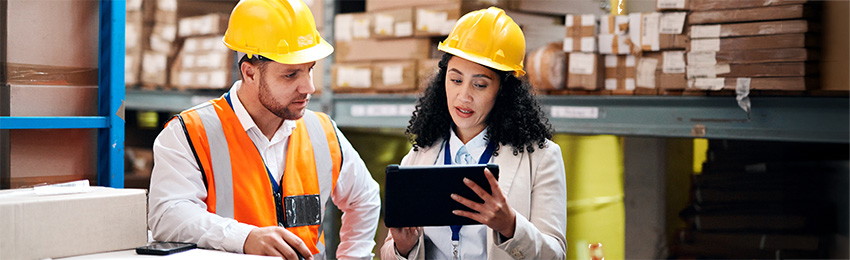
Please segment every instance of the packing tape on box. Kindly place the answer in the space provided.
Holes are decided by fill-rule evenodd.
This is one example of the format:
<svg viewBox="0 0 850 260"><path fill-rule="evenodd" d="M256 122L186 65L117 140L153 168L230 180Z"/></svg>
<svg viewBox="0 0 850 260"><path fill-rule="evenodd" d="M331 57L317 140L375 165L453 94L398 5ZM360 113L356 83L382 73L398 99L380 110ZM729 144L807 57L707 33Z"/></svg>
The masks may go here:
<svg viewBox="0 0 850 260"><path fill-rule="evenodd" d="M98 83L98 68L63 67L59 66L38 65L14 63L6 63L7 83L10 84L41 85L62 85L85 86L96 86ZM125 62L125 71L127 65Z"/></svg>
<svg viewBox="0 0 850 260"><path fill-rule="evenodd" d="M612 34L621 35L625 34L628 30L629 26L629 19L627 15L605 15L600 18L600 34Z"/></svg>

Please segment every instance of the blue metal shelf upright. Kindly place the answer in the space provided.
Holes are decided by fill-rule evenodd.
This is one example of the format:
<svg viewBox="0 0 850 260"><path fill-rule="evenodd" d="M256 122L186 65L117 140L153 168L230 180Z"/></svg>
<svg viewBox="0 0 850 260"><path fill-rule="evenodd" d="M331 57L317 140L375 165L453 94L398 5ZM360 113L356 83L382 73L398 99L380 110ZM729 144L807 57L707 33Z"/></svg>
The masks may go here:
<svg viewBox="0 0 850 260"><path fill-rule="evenodd" d="M98 96L98 116L37 117L18 117L0 116L0 129L98 129L98 155L97 175L98 185L120 188L124 187L124 166L123 162L124 146L124 132L125 128L123 100L125 96L124 81L124 59L126 8L126 1L100 0L100 14Z"/></svg>

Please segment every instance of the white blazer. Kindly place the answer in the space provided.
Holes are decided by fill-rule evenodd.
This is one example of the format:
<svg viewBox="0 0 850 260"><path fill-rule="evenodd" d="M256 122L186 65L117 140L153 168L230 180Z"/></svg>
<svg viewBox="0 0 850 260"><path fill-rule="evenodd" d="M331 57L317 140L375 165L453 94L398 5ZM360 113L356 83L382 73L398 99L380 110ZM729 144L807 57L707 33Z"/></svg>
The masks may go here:
<svg viewBox="0 0 850 260"><path fill-rule="evenodd" d="M488 228L487 241L488 259L566 259L566 195L565 170L562 154L559 146L550 140L547 140L545 149L537 149L532 153L525 152L513 155L513 146L501 146L498 156L494 155L494 163L498 164L500 170L498 183L508 199L508 205L516 212L516 224L514 237L506 241L501 241L499 233ZM439 154L443 150L443 145L432 145L431 147L421 148L417 151L411 150L402 160L401 165L435 165ZM395 249L392 234L388 233L386 240L381 249L381 259L406 259L399 255ZM423 234L408 256L409 259L426 259ZM441 144L443 140L437 140L433 144Z"/></svg>

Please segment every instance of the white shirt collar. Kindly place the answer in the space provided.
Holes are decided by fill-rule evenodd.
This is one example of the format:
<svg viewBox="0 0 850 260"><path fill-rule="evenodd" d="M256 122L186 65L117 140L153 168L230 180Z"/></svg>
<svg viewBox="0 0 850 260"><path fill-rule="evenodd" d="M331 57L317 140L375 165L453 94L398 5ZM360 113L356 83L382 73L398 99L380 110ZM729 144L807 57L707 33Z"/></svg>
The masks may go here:
<svg viewBox="0 0 850 260"><path fill-rule="evenodd" d="M450 149L450 154L454 157L457 153L460 148L465 145L468 151L472 156L476 158L480 157L483 152L486 148L487 142L485 138L488 131L486 127L485 129L469 141L468 143L464 144L455 133L454 130L450 130L450 135L449 142L451 150Z"/></svg>
<svg viewBox="0 0 850 260"><path fill-rule="evenodd" d="M251 131L252 128L259 132L260 131L253 119L247 111L239 98L237 93L241 86L242 81L240 80L235 82L229 91L231 97L232 107L244 130L247 132ZM277 135L282 134L285 136L289 136L296 127L297 126L294 120L284 120L281 126L274 135L273 140Z"/></svg>

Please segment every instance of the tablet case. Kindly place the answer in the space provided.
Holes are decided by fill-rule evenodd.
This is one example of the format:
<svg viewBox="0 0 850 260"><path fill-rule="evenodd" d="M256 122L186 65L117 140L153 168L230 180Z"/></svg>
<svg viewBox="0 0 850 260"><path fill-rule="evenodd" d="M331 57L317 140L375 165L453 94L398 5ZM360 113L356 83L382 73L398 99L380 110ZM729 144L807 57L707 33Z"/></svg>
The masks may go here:
<svg viewBox="0 0 850 260"><path fill-rule="evenodd" d="M483 202L475 192L465 185L462 180L466 177L475 182L487 192L491 193L490 186L484 174L484 168L488 168L497 180L499 175L498 165L494 164L462 165L408 166L401 166L394 164L386 167L384 220L386 227L407 227L461 225L472 225L481 223L465 217L455 215L451 212L456 209L476 212L453 200L450 195L454 193L479 203Z"/></svg>

